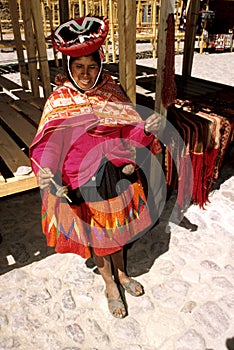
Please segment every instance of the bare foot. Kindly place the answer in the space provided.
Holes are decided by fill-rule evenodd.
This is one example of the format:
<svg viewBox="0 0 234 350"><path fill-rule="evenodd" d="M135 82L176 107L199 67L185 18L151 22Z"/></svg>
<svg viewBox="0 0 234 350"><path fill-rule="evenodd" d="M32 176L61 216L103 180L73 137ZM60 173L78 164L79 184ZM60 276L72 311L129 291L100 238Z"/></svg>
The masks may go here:
<svg viewBox="0 0 234 350"><path fill-rule="evenodd" d="M119 277L119 281L120 283L126 291L130 294L134 296L140 296L144 294L144 290L142 285L139 282L132 278L126 275L121 275L123 276Z"/></svg>
<svg viewBox="0 0 234 350"><path fill-rule="evenodd" d="M124 318L126 315L126 309L122 300L117 286L115 282L114 281L106 284L106 289L105 293L108 301L108 305L110 313L115 317L118 318Z"/></svg>

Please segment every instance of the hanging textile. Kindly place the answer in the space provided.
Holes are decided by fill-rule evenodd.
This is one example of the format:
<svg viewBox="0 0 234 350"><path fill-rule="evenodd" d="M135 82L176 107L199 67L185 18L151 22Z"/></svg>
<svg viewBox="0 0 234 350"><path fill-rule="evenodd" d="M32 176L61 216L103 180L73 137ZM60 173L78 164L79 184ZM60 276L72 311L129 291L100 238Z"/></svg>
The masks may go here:
<svg viewBox="0 0 234 350"><path fill-rule="evenodd" d="M175 127L176 132L167 136L167 146L165 152L165 169L167 185L172 190L178 190L177 200L179 208L181 212L192 202L197 204L203 209L209 201L209 194L216 179L218 178L228 146L234 139L233 135L234 127L234 108L233 103L234 97L232 93L224 91L223 93L219 93L219 104L217 101L217 92L196 100L190 101L177 101L177 104L173 105L169 108L167 117L169 122ZM180 136L184 143L183 148L178 140Z"/></svg>

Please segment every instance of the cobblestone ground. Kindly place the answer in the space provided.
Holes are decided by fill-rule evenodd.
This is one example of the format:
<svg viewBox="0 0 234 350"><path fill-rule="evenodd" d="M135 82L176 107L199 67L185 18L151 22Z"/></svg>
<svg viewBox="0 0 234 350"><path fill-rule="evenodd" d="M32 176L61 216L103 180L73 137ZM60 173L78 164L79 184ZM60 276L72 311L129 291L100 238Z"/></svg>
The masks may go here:
<svg viewBox="0 0 234 350"><path fill-rule="evenodd" d="M101 277L94 272L94 267L78 256L54 254L46 250L44 239L41 235L38 220L28 220L28 208L33 216L39 214L40 195L36 190L16 196L14 201L10 198L4 200L7 213L10 217L17 210L18 226L14 226L15 217L7 224L7 217L2 220L3 240L1 247L8 265L8 270L17 267L6 273L7 264L0 278L0 350L10 349L27 350L35 349L50 350L90 350L99 349L119 350L124 348L128 350L218 350L233 349L234 323L234 244L233 240L234 178L230 176L233 169L229 169L224 182L217 185L218 189L213 191L210 197L210 203L204 211L193 205L189 208L183 221L178 225L167 221L167 213L171 213L172 199L168 202L159 224L152 230L133 245L128 251L128 272L139 280L145 286L145 294L137 299L125 293L128 306L128 316L122 320L115 319L109 313L104 295L104 287ZM7 225L14 237L4 237L4 229ZM6 246L10 239L13 243L6 259Z"/></svg>

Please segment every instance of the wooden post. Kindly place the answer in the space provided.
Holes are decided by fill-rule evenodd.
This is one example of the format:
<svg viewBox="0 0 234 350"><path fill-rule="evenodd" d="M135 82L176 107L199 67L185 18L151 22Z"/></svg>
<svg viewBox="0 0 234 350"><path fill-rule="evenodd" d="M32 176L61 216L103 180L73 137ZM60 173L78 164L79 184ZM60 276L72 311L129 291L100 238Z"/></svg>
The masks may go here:
<svg viewBox="0 0 234 350"><path fill-rule="evenodd" d="M159 27L158 40L157 51L158 55L157 66L156 92L155 103L155 111L159 113L162 116L166 118L167 114L167 109L162 105L161 96L163 83L163 79L165 64L166 45L167 27L167 19L169 14L174 13L175 7L175 0L162 0L161 4L160 15Z"/></svg>
<svg viewBox="0 0 234 350"><path fill-rule="evenodd" d="M192 67L194 52L195 41L196 35L196 26L198 18L199 11L200 5L200 0L192 0L194 1L190 1L190 5L188 9L186 24L185 36L184 47L183 62L182 75L185 76L191 76Z"/></svg>
<svg viewBox="0 0 234 350"><path fill-rule="evenodd" d="M118 13L119 35L119 73L120 83L124 89L132 103L136 104L136 0L118 0Z"/></svg>
<svg viewBox="0 0 234 350"><path fill-rule="evenodd" d="M67 22L65 21L69 20L69 7L68 0L59 0L59 7L60 23ZM67 67L67 60L65 56L63 54L62 56L62 60L64 73L66 71Z"/></svg>
<svg viewBox="0 0 234 350"><path fill-rule="evenodd" d="M166 47L167 25L167 19L169 14L174 13L175 9L175 0L162 0L161 3L160 13L159 28L157 47L158 58L157 63L156 93L155 102L155 111L161 115L162 119L162 129L164 129L166 125L167 109L163 106L161 97L163 84L163 80L165 64ZM161 183L164 183L164 176L161 170L162 168L163 158L161 154L157 156L151 156L150 173L150 184L154 200L154 204L156 209L160 213L161 208L164 203L165 198L164 187Z"/></svg>
<svg viewBox="0 0 234 350"><path fill-rule="evenodd" d="M35 97L39 97L39 88L38 75L37 66L36 49L34 32L32 24L31 13L31 3L26 0L21 0L22 18L23 16L24 28L25 38L27 45L26 44L28 62L28 66L29 74L31 85L32 92Z"/></svg>
<svg viewBox="0 0 234 350"><path fill-rule="evenodd" d="M59 0L59 9L60 23L67 22L65 21L69 20L69 5L68 0Z"/></svg>
<svg viewBox="0 0 234 350"><path fill-rule="evenodd" d="M201 37L200 44L200 51L201 55L203 53L204 41L204 33L206 29L207 21L205 18L203 25ZM209 9L209 0L207 0L206 7L206 9L204 10L208 11Z"/></svg>
<svg viewBox="0 0 234 350"><path fill-rule="evenodd" d="M109 0L109 27L111 40L112 48L112 60L115 64L116 60L116 56L115 41L115 32L114 23L113 6L113 0Z"/></svg>
<svg viewBox="0 0 234 350"><path fill-rule="evenodd" d="M102 15L106 17L107 17L107 0L102 0L102 5L101 3L102 9Z"/></svg>
<svg viewBox="0 0 234 350"><path fill-rule="evenodd" d="M156 0L153 0L152 7L153 7L152 10L152 18L151 22L152 28L153 40L152 38L153 52L153 58L156 58Z"/></svg>
<svg viewBox="0 0 234 350"><path fill-rule="evenodd" d="M29 88L28 84L28 80L25 78L27 74L26 64L25 62L22 42L20 29L18 11L17 0L9 0L8 2L10 13L13 31L14 35L14 39L16 48L20 74L23 88L28 89Z"/></svg>
<svg viewBox="0 0 234 350"><path fill-rule="evenodd" d="M40 0L31 0L31 10L33 18L35 33L37 41L38 57L39 63L42 82L43 83L44 97L47 98L51 92L50 75L48 62L46 46L43 25L42 16L41 11Z"/></svg>
<svg viewBox="0 0 234 350"><path fill-rule="evenodd" d="M80 17L83 17L84 16L83 1L84 0L79 0L79 13Z"/></svg>
<svg viewBox="0 0 234 350"><path fill-rule="evenodd" d="M142 25L142 11L141 0L138 0L137 9L136 25L137 27L141 27Z"/></svg>
<svg viewBox="0 0 234 350"><path fill-rule="evenodd" d="M44 34L47 38L47 26L46 15L45 11L44 0L40 0L41 7L41 11L40 11L42 15L42 21L44 33Z"/></svg>
<svg viewBox="0 0 234 350"><path fill-rule="evenodd" d="M51 9L51 4L50 0L48 0L48 3L46 8L48 13L49 18L50 30L51 35L54 29L53 19L53 15ZM56 49L55 49L53 45L53 50L55 65L57 67L59 67L58 57Z"/></svg>
<svg viewBox="0 0 234 350"><path fill-rule="evenodd" d="M107 4L108 0L102 0L101 6L102 12L102 16L106 17L107 19ZM109 62L109 56L108 47L109 35L108 35L105 42L105 58L106 62Z"/></svg>
<svg viewBox="0 0 234 350"><path fill-rule="evenodd" d="M90 12L89 7L89 1L87 0L85 0L85 13L87 16Z"/></svg>

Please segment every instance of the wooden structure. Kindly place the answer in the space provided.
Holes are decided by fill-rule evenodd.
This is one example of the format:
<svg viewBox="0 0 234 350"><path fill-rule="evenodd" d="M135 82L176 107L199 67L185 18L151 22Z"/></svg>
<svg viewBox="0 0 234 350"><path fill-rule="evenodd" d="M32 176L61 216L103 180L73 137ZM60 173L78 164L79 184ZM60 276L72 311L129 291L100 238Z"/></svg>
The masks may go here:
<svg viewBox="0 0 234 350"><path fill-rule="evenodd" d="M150 6L150 15L154 20L150 22L151 31L144 37L154 41L158 59L155 85L151 92L155 97L146 103L154 103L149 106L166 118L168 110L163 106L161 96L165 65L167 23L167 19L170 14L175 14L182 2L172 0L153 0L147 1L123 0L101 0L97 1L83 0L76 1L60 0L20 0L20 11L18 11L18 0L8 0L11 14L14 36L17 42L16 48L19 62L19 66L23 87L11 84L1 77L0 86L14 95L12 100L3 90L0 94L4 105L0 106L1 134L1 158L10 170L1 180L1 196L36 187L36 181L34 175L25 175L22 180L14 175L19 166L29 164L27 150L35 134L44 101L52 89L51 69L47 60L46 47L49 38L44 34L47 29L47 23L44 19L48 17L49 25L49 33L57 21L62 22L70 17L70 12L76 16L81 16L92 8L92 14L102 14L108 17L110 22L110 32L106 47L106 60L109 61L108 40L112 47L112 56L114 63L116 59L116 48L118 44L119 54L119 66L118 75L120 83L133 103L137 102L136 85L136 78L139 74L136 69L136 38L145 31L149 22L141 20L146 18L141 14L145 6ZM187 82L191 73L195 36L194 25L198 12L200 0L194 0L190 2L185 39L183 69L183 77ZM25 42L21 39L20 15L24 24ZM28 62L26 64L22 51L23 44L27 51ZM152 182L156 178L154 171L155 167L151 166L151 176ZM60 9L60 17L55 16L55 9ZM43 98L40 94L40 85L43 89ZM184 88L188 88L183 79ZM153 182L151 187L156 188ZM145 9L144 15L148 13ZM144 72L148 70L145 66ZM141 79L137 79L138 84ZM107 68L111 69L111 65Z"/></svg>
<svg viewBox="0 0 234 350"><path fill-rule="evenodd" d="M28 170L29 174L25 175L17 175L17 170L19 171L20 167L30 167L30 161L28 157L28 149L35 135L41 115L45 99L33 96L32 92L27 92L19 85L11 81L4 77L0 76L0 150L0 167L1 171L0 180L0 197L31 189L37 187L37 182L33 173Z"/></svg>

